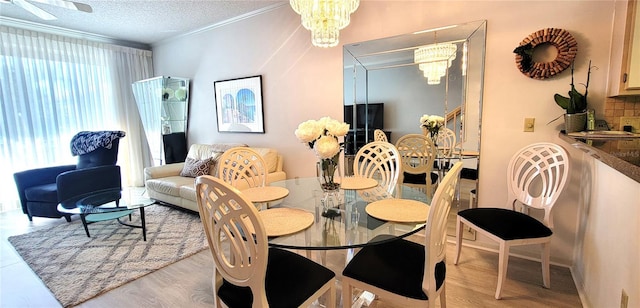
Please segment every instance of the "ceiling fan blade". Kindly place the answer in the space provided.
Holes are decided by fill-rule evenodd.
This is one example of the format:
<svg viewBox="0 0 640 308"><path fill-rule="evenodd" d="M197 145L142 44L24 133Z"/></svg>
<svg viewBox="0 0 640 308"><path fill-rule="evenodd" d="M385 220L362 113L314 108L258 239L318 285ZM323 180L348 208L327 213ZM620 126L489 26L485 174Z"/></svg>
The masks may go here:
<svg viewBox="0 0 640 308"><path fill-rule="evenodd" d="M24 0L12 0L12 2L18 6L19 6L31 13L42 19L47 20L53 20L57 19L56 17L30 3L29 3Z"/></svg>
<svg viewBox="0 0 640 308"><path fill-rule="evenodd" d="M92 7L89 5L82 3L72 1L62 0L30 0L32 1L45 4L61 7L69 9L81 11L89 13L93 12L92 11Z"/></svg>

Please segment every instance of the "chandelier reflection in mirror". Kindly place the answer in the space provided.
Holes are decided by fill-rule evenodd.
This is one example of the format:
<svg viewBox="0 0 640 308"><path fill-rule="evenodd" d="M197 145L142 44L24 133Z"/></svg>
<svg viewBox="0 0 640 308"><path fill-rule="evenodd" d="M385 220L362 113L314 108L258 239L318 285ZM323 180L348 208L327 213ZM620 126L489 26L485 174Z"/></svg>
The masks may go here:
<svg viewBox="0 0 640 308"><path fill-rule="evenodd" d="M435 85L440 83L441 77L445 76L448 68L451 67L453 61L456 57L457 45L450 43L437 43L420 47L414 51L414 62L419 64L419 68L423 73L429 85Z"/></svg>
<svg viewBox="0 0 640 308"><path fill-rule="evenodd" d="M359 0L290 0L290 4L294 11L301 15L302 25L307 29L311 31L312 39L312 43L314 46L327 48L336 46L339 41L339 31L345 28L350 22L350 15L359 7Z"/></svg>

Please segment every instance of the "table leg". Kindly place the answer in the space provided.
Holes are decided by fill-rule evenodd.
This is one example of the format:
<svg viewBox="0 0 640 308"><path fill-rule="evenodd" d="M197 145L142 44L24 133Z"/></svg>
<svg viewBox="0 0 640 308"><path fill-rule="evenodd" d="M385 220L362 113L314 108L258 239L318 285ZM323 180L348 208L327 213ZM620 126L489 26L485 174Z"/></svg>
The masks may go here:
<svg viewBox="0 0 640 308"><path fill-rule="evenodd" d="M144 207L140 207L140 211L141 223L143 235L143 240L146 241L146 225L145 218Z"/></svg>
<svg viewBox="0 0 640 308"><path fill-rule="evenodd" d="M90 237L89 230L88 231L88 226L85 216L85 214L80 214L81 220L83 224L83 226L85 230L87 237Z"/></svg>

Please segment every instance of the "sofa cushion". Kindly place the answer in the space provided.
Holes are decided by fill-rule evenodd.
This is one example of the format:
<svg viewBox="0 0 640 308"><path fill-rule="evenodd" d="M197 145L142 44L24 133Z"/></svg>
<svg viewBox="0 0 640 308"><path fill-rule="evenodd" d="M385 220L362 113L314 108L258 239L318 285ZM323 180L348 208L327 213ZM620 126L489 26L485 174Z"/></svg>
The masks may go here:
<svg viewBox="0 0 640 308"><path fill-rule="evenodd" d="M190 177L194 178L202 175L209 175L211 167L214 163L214 157L212 157L200 160L188 157L187 157L184 164L183 168L179 176Z"/></svg>
<svg viewBox="0 0 640 308"><path fill-rule="evenodd" d="M277 150L270 148L251 148L254 150L262 156L267 166L267 172L272 173L270 172L275 172L277 168L278 158L278 154Z"/></svg>
<svg viewBox="0 0 640 308"><path fill-rule="evenodd" d="M234 147L247 146L246 144L236 143L222 143L220 144L214 144L210 145L206 144L192 144L189 149L187 157L195 159L202 160L208 158L216 158L224 152L229 149Z"/></svg>
<svg viewBox="0 0 640 308"><path fill-rule="evenodd" d="M190 201L196 202L196 194L195 183L193 183L193 184L180 187L180 197Z"/></svg>
<svg viewBox="0 0 640 308"><path fill-rule="evenodd" d="M24 190L26 198L26 200L32 201L53 202L58 202L57 189L57 183L52 183L50 184L46 184L27 188Z"/></svg>
<svg viewBox="0 0 640 308"><path fill-rule="evenodd" d="M180 196L180 187L187 185L194 185L195 179L190 177L172 176L163 178L147 180L146 183L147 189L153 190L165 194L175 196Z"/></svg>

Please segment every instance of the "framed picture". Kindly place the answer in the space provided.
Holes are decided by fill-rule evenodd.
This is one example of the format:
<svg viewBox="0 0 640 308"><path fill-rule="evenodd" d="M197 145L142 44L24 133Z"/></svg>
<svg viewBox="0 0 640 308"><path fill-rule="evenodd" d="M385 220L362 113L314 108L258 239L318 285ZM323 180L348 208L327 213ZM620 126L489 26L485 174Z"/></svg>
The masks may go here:
<svg viewBox="0 0 640 308"><path fill-rule="evenodd" d="M215 81L214 84L216 107L218 132L225 132L264 133L263 103L262 98L261 75L256 76L225 80Z"/></svg>

